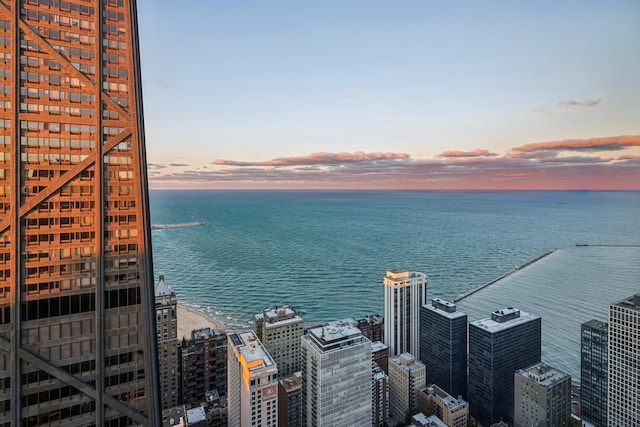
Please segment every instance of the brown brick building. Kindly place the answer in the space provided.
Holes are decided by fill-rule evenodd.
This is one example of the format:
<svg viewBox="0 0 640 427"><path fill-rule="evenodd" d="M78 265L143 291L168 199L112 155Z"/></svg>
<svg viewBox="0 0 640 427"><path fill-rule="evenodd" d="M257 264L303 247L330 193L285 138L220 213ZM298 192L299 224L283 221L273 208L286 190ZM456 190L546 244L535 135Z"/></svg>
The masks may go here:
<svg viewBox="0 0 640 427"><path fill-rule="evenodd" d="M181 371L181 389L182 403L186 404L196 402L204 401L208 391L217 390L220 396L226 396L227 390L227 359L228 343L226 333L217 333L209 327L192 331L192 339L183 341L180 347Z"/></svg>

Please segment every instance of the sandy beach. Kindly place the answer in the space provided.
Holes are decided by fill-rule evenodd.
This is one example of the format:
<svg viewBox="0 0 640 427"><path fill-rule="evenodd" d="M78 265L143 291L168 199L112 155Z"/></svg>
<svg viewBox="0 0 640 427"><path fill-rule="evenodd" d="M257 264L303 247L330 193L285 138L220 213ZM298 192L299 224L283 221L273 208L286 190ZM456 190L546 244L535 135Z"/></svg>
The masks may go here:
<svg viewBox="0 0 640 427"><path fill-rule="evenodd" d="M197 329L209 327L216 331L225 331L226 329L223 323L216 319L194 309L181 304L177 304L178 330L178 338L181 339L185 337L189 339L191 336L191 331Z"/></svg>

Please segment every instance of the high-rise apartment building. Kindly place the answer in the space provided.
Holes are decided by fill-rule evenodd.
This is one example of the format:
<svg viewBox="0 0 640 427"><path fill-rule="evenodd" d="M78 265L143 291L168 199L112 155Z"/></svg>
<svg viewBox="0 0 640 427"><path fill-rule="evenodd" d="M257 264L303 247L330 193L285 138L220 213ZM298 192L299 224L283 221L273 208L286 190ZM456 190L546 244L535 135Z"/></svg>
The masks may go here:
<svg viewBox="0 0 640 427"><path fill-rule="evenodd" d="M391 356L408 352L416 357L420 357L420 307L426 303L427 293L427 276L423 273L398 270L388 270L383 280L384 288L384 341L389 347Z"/></svg>
<svg viewBox="0 0 640 427"><path fill-rule="evenodd" d="M294 374L278 381L278 427L300 427L302 424L302 373L298 372Z"/></svg>
<svg viewBox="0 0 640 427"><path fill-rule="evenodd" d="M372 314L356 320L356 324L358 328L362 331L363 335L367 338L372 342L383 341L384 337L384 317L378 314Z"/></svg>
<svg viewBox="0 0 640 427"><path fill-rule="evenodd" d="M444 422L449 427L466 427L468 424L469 410L469 406L467 402L460 398L453 397L444 390L435 384L432 384L420 390L419 399L419 408L421 412L427 416L436 416Z"/></svg>
<svg viewBox="0 0 640 427"><path fill-rule="evenodd" d="M251 426L274 427L278 425L278 368L266 349L252 331L240 333L233 333L228 335L228 390L227 394L228 408L228 420L229 426L247 427Z"/></svg>
<svg viewBox="0 0 640 427"><path fill-rule="evenodd" d="M301 346L303 385L302 389L303 405L303 426L329 426L334 425L363 426L372 424L372 373L371 342L362 335L361 331L350 322L336 321L321 327L313 328L303 337Z"/></svg>
<svg viewBox="0 0 640 427"><path fill-rule="evenodd" d="M292 375L296 372L300 371L300 339L304 331L304 322L301 316L297 314L293 307L285 305L286 306L276 306L271 309L266 309L261 313L255 314L253 320L253 331L272 357L278 367L279 376L282 378Z"/></svg>
<svg viewBox="0 0 640 427"><path fill-rule="evenodd" d="M426 368L424 364L409 353L402 353L402 354L394 356L389 359L390 402L390 408L391 416L397 421L403 421L408 412L415 410L419 407L419 398L420 390L426 386Z"/></svg>
<svg viewBox="0 0 640 427"><path fill-rule="evenodd" d="M607 426L607 402L605 396L607 396L608 327L608 323L593 319L581 325L581 377L580 400L581 418L597 426Z"/></svg>
<svg viewBox="0 0 640 427"><path fill-rule="evenodd" d="M485 426L504 420L513 420L513 411L514 375L515 371L533 365L541 360L541 317L509 307L492 313L490 318L474 321L469 324L469 360L468 391L470 411L472 417Z"/></svg>
<svg viewBox="0 0 640 427"><path fill-rule="evenodd" d="M437 385L448 393L454 396L467 396L467 314L456 311L456 305L450 302L435 297L430 305L421 306L421 360L427 367L427 383Z"/></svg>
<svg viewBox="0 0 640 427"><path fill-rule="evenodd" d="M372 426L377 427L384 427L388 425L387 423L389 414L389 378L382 368L373 362L372 381L372 404L373 408L372 419Z"/></svg>
<svg viewBox="0 0 640 427"><path fill-rule="evenodd" d="M388 372L389 349L387 345L379 341L375 341L377 342L372 342L372 359L374 363L378 366L386 373Z"/></svg>
<svg viewBox="0 0 640 427"><path fill-rule="evenodd" d="M640 293L631 296L609 305L608 352L608 388L607 397L608 427L627 427L640 426Z"/></svg>
<svg viewBox="0 0 640 427"><path fill-rule="evenodd" d="M178 405L180 398L180 368L178 347L177 326L177 300L174 290L164 281L164 275L160 275L159 280L155 288L155 302L157 335L159 366L159 384L161 395L161 401L162 409L168 409Z"/></svg>
<svg viewBox="0 0 640 427"><path fill-rule="evenodd" d="M225 332L217 332L210 328L203 328L192 331L190 340L183 339L179 348L179 358L181 366L180 386L181 402L185 404L190 403L204 401L208 392L215 390L221 396L225 396L227 391L227 363L228 341Z"/></svg>
<svg viewBox="0 0 640 427"><path fill-rule="evenodd" d="M540 362L532 366L516 371L514 379L514 422L515 426L563 427L568 426L571 414L571 376L544 363Z"/></svg>
<svg viewBox="0 0 640 427"><path fill-rule="evenodd" d="M3 88L0 92L0 352L0 426L26 426L48 424L119 426L138 424L159 425L160 417L153 282L136 0L105 0L51 1L15 0L0 3L0 78Z"/></svg>

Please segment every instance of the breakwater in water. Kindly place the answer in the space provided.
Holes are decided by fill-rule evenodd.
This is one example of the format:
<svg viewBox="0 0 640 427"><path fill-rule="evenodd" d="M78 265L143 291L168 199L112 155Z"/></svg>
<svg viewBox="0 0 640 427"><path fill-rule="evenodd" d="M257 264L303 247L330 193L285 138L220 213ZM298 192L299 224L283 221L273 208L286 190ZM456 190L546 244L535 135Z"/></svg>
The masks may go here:
<svg viewBox="0 0 640 427"><path fill-rule="evenodd" d="M525 263L498 277L493 280L478 287L472 289L460 295L454 299L454 302L458 302L471 295L501 280L511 275L516 272L521 270L529 266L551 254L555 252L555 249L545 253L534 259Z"/></svg>
<svg viewBox="0 0 640 427"><path fill-rule="evenodd" d="M204 225L204 222L200 221L196 221L198 222L181 223L173 224L159 224L151 225L151 229L153 230L170 229L183 228L199 226Z"/></svg>

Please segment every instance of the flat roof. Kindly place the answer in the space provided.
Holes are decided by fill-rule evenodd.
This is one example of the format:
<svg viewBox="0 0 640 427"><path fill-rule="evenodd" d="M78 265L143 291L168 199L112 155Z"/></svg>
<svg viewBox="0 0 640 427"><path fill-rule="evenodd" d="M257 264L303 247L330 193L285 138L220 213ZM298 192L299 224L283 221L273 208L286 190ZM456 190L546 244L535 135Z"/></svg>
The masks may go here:
<svg viewBox="0 0 640 427"><path fill-rule="evenodd" d="M229 335L233 346L236 348L237 353L241 355L245 362L249 371L254 371L263 368L276 367L275 363L266 349L252 331L248 331L246 332L235 333Z"/></svg>
<svg viewBox="0 0 640 427"><path fill-rule="evenodd" d="M412 420L424 426L435 427L448 427L446 423L445 423L439 418L435 414L428 417L422 413L418 413L412 417ZM414 423L410 425L415 426Z"/></svg>
<svg viewBox="0 0 640 427"><path fill-rule="evenodd" d="M317 327L309 331L309 333L315 336L319 340L323 342L331 342L349 337L353 335L361 335L362 333L359 328L358 328L351 323L342 320L327 323L325 326Z"/></svg>
<svg viewBox="0 0 640 427"><path fill-rule="evenodd" d="M496 321L491 318L482 319L470 323L470 326L474 326L488 331L493 333L511 328L540 318L540 316L518 310L521 315L517 317L501 322ZM506 314L513 314L513 311L518 309L510 308L501 310L503 311L507 310Z"/></svg>
<svg viewBox="0 0 640 427"><path fill-rule="evenodd" d="M464 400L455 398L448 393L437 385L436 384L432 384L421 390L422 391L428 391L439 397L446 406L450 409L454 409L462 405L467 405L467 402Z"/></svg>
<svg viewBox="0 0 640 427"><path fill-rule="evenodd" d="M280 379L279 382L285 390L288 393L302 388L302 372L295 372L294 374L284 378Z"/></svg>
<svg viewBox="0 0 640 427"><path fill-rule="evenodd" d="M393 270L387 270L386 274L384 279L391 282L405 282L408 280L421 278L426 280L426 274L420 272L401 270L391 269Z"/></svg>
<svg viewBox="0 0 640 427"><path fill-rule="evenodd" d="M346 319L326 323L324 326L317 327L309 330L307 336L311 338L322 351L327 351L342 347L345 343L360 344L364 340L369 341L362 334L361 330L355 326L353 319Z"/></svg>
<svg viewBox="0 0 640 427"><path fill-rule="evenodd" d="M203 406L199 406L194 408L193 408L186 411L187 419L189 423L194 423L202 422L206 421L206 415L205 410Z"/></svg>
<svg viewBox="0 0 640 427"><path fill-rule="evenodd" d="M450 312L446 311L434 306L431 304L427 304L423 305L423 307L430 311L436 313L440 316L445 317L450 319L454 319L463 317L467 317L467 314L463 312L456 311Z"/></svg>
<svg viewBox="0 0 640 427"><path fill-rule="evenodd" d="M304 323L303 319L299 316L294 316L294 317L282 320L279 320L271 322L265 322L264 325L266 329L273 328L283 327L284 326L297 323Z"/></svg>
<svg viewBox="0 0 640 427"><path fill-rule="evenodd" d="M583 328L585 326L591 329L597 330L601 332L607 332L608 330L608 323L596 319L592 319L592 320L586 322L582 324Z"/></svg>
<svg viewBox="0 0 640 427"><path fill-rule="evenodd" d="M550 387L561 382L571 378L570 375L550 366L543 362L540 362L536 364L521 370L516 371L516 375L519 375L532 381L546 388Z"/></svg>
<svg viewBox="0 0 640 427"><path fill-rule="evenodd" d="M411 371L418 368L425 366L422 362L409 353L404 353L393 356L389 359L392 361L403 369L407 371Z"/></svg>
<svg viewBox="0 0 640 427"><path fill-rule="evenodd" d="M214 331L214 330L209 327L205 328L203 328L195 330L192 331L192 339L208 338L216 335Z"/></svg>
<svg viewBox="0 0 640 427"><path fill-rule="evenodd" d="M376 342L372 342L372 352L375 352L383 350L389 348L387 345L380 341L374 341Z"/></svg>
<svg viewBox="0 0 640 427"><path fill-rule="evenodd" d="M618 306L627 309L638 311L640 312L640 292L631 296L618 301L611 304L613 306Z"/></svg>

